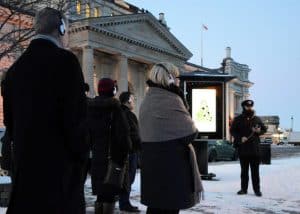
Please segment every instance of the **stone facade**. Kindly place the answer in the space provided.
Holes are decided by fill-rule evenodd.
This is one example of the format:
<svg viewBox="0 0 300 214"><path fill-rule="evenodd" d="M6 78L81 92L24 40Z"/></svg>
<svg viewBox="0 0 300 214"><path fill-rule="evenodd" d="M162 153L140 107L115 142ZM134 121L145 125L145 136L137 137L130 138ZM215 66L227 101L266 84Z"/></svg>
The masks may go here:
<svg viewBox="0 0 300 214"><path fill-rule="evenodd" d="M218 72L231 74L238 77L235 81L227 85L228 89L228 97L226 103L227 107L226 114L229 118L233 118L236 114L240 113L239 105L241 101L249 96L249 88L252 84L248 79L248 74L250 70L247 65L243 65L235 62L230 55L230 48L227 48L227 53L226 57L223 61L221 68L213 69L206 68L186 62L191 58L192 54L169 30L163 13L160 14L158 19L146 10L138 8L121 0L84 0L80 1L74 1L67 13L70 20L70 26L69 33L70 37L69 44L69 48L78 58L81 64L84 75L85 81L91 87L88 96L93 97L97 95L97 84L98 80L104 77L109 77L118 81L119 92L130 90L135 94L137 104L136 109L137 114L146 90L146 85L147 73L155 63L163 61L171 62L180 68L180 72L189 72L197 70L205 72Z"/></svg>
<svg viewBox="0 0 300 214"><path fill-rule="evenodd" d="M229 102L228 100L229 107L228 105L230 119L232 119L236 116L242 113L241 102L244 100L248 99L250 96L249 89L253 84L253 83L249 81L249 72L252 70L248 67L249 66L244 64L240 64L234 61L231 57L231 48L227 46L226 51L226 57L223 61L222 65L225 73L227 73L236 76L237 78L230 83L228 89L228 93Z"/></svg>
<svg viewBox="0 0 300 214"><path fill-rule="evenodd" d="M118 81L119 92L125 91L129 90L133 92L136 98L136 112L138 115L138 110L145 93L147 73L156 62L167 61L172 62L182 70L186 62L192 55L189 50L173 36L165 25L164 25L150 13L143 11L135 11L135 13L129 13L132 11L126 10L126 14L120 15L93 17L86 19L76 19L71 23L69 32L70 36L69 47L77 56L81 64L86 82L90 85L90 91L88 96L93 97L97 95L97 83L100 78L109 77ZM101 11L107 11L113 7L106 6L111 2L109 1L100 7Z"/></svg>

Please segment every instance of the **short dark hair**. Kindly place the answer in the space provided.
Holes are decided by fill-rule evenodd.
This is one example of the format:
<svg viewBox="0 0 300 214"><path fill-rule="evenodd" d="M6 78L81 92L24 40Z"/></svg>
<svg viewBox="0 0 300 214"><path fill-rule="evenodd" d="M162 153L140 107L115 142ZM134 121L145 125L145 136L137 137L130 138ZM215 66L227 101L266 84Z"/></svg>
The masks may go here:
<svg viewBox="0 0 300 214"><path fill-rule="evenodd" d="M67 20L64 14L60 11L53 8L47 7L43 9L39 11L38 11L35 17L35 21L34 25L36 33L38 34L42 34L47 35L51 34L56 31L58 32L59 27L61 24L61 19L63 19L65 23Z"/></svg>
<svg viewBox="0 0 300 214"><path fill-rule="evenodd" d="M128 92L122 92L119 97L119 99L122 105L123 104L124 104L129 101L130 97L132 94L133 93L131 93L127 91Z"/></svg>

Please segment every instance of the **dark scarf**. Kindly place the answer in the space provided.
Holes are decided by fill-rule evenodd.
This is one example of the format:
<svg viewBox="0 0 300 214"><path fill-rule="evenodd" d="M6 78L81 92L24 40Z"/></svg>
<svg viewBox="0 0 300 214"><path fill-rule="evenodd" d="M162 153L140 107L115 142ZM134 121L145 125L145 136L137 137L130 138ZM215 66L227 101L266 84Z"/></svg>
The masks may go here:
<svg viewBox="0 0 300 214"><path fill-rule="evenodd" d="M177 86L174 84L169 85L169 87L165 87L161 85L159 85L155 83L150 80L147 80L146 82L149 87L155 87L164 89L173 93L179 96L182 100L184 104L187 109L188 110L189 110L189 106L184 96L184 93L181 88Z"/></svg>

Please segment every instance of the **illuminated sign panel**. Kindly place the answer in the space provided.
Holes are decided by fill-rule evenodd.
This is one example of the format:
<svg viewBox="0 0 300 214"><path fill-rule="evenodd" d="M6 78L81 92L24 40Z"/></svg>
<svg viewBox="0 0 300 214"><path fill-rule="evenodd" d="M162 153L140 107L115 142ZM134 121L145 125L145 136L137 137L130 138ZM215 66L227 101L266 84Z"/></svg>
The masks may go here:
<svg viewBox="0 0 300 214"><path fill-rule="evenodd" d="M217 93L216 89L192 89L192 117L199 132L216 132L217 130L217 117L216 119L217 111L217 102L216 104L217 98L216 100Z"/></svg>

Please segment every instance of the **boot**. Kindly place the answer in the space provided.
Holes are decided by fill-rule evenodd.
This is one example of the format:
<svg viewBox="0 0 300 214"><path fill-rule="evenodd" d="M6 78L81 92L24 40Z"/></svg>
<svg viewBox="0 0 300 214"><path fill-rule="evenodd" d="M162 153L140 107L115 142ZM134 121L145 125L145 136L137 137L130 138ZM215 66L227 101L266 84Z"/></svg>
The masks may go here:
<svg viewBox="0 0 300 214"><path fill-rule="evenodd" d="M95 208L95 214L103 214L103 203L99 202L96 201L94 206Z"/></svg>
<svg viewBox="0 0 300 214"><path fill-rule="evenodd" d="M113 214L114 213L115 203L103 203L103 214Z"/></svg>

